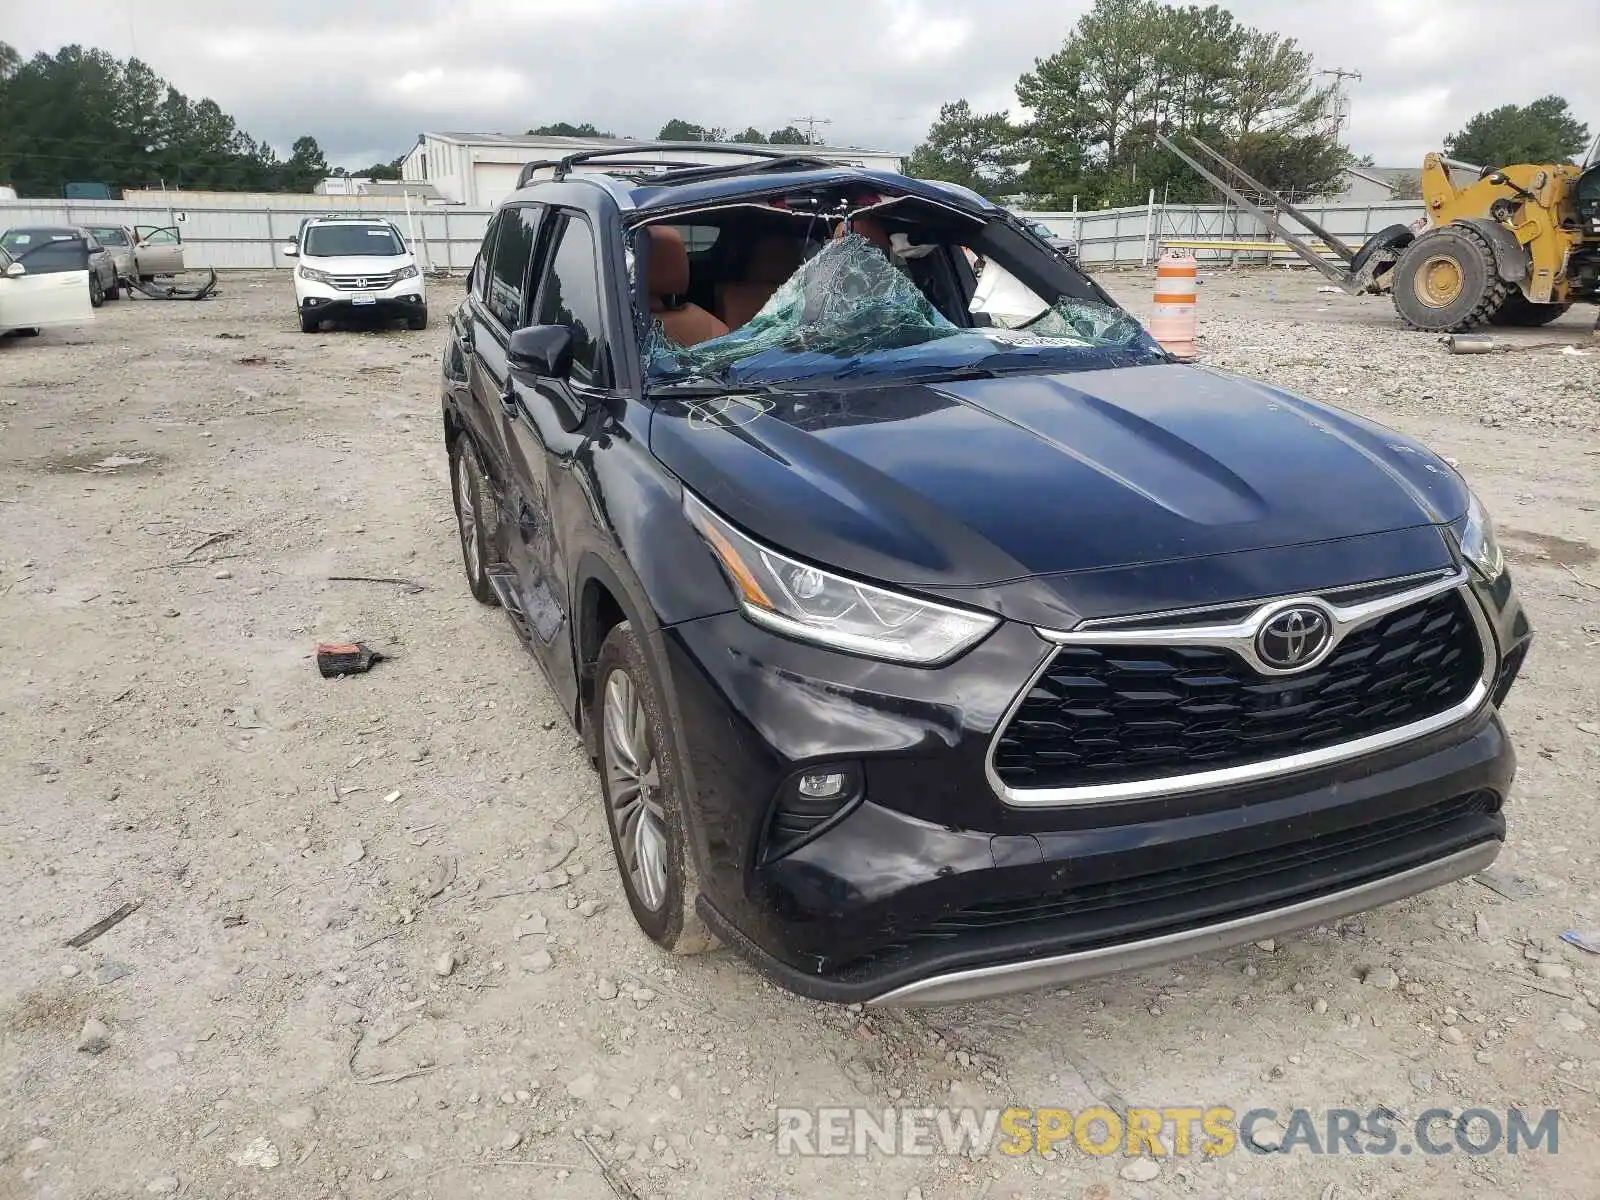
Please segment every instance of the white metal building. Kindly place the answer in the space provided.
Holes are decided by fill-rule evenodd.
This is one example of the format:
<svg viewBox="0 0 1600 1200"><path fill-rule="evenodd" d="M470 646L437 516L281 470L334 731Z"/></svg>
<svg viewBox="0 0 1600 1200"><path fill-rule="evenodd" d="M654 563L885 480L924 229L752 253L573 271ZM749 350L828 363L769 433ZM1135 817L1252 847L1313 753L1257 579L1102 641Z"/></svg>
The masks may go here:
<svg viewBox="0 0 1600 1200"><path fill-rule="evenodd" d="M492 207L513 190L522 167L529 161L558 158L584 149L611 149L640 143L632 139L459 133L423 133L400 166L403 181L432 184L449 201L475 207ZM899 172L903 156L892 152L816 145L792 147L796 151L851 165ZM665 143L671 150L641 156L693 162L726 162L726 156L707 154L704 142ZM730 149L770 150L774 147L727 144Z"/></svg>

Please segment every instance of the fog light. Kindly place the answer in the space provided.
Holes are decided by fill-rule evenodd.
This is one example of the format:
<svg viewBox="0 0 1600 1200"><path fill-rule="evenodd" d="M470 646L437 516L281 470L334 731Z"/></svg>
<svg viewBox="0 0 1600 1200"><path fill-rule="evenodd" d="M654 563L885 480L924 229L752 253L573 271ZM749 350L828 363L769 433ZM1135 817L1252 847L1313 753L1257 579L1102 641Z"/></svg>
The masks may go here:
<svg viewBox="0 0 1600 1200"><path fill-rule="evenodd" d="M825 773L801 775L798 785L799 794L804 797L814 799L829 799L839 796L845 790L846 778L842 771Z"/></svg>

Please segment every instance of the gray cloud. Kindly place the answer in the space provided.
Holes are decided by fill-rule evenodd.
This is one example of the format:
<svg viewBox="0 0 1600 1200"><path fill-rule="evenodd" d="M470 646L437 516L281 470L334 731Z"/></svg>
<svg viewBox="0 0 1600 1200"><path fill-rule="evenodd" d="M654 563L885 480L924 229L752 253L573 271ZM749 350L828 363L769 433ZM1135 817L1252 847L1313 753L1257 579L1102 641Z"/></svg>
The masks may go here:
<svg viewBox="0 0 1600 1200"><path fill-rule="evenodd" d="M824 131L832 142L907 151L920 139L941 102L966 96L980 109L1014 107L1013 83L1035 60L1056 50L1087 0L1015 0L982 6L969 0L816 0L801 8L759 0L460 0L415 2L260 0L0 0L0 25L24 54L78 40L124 57L135 52L190 97L211 96L247 130L283 149L304 132L316 136L333 162L356 166L401 154L424 128L516 132L554 120L588 121L623 134L649 136L672 115L704 124L776 128L810 112L833 120ZM1240 20L1297 37L1323 67L1358 69L1364 78L1351 86L1350 145L1386 165L1409 165L1478 110L1557 91L1592 128L1600 128L1600 22L1580 18L1585 0L1557 2L1572 18L1553 47L1546 23L1528 21L1525 10L1493 0L1233 0L1228 6Z"/></svg>

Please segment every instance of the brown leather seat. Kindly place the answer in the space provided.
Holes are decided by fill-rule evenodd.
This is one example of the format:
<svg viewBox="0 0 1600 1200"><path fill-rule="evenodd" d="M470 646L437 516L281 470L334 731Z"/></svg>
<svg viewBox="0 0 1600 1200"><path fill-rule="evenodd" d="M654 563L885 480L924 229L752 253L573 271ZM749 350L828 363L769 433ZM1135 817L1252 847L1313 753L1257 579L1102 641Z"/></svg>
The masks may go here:
<svg viewBox="0 0 1600 1200"><path fill-rule="evenodd" d="M716 286L719 315L732 329L744 325L762 309L778 288L800 267L802 259L800 242L792 237L768 236L758 240L752 250L744 281L724 281Z"/></svg>
<svg viewBox="0 0 1600 1200"><path fill-rule="evenodd" d="M648 269L648 281L652 314L661 324L665 334L680 346L691 347L729 332L728 326L711 313L683 299L690 285L690 268L686 247L678 231L668 226L649 226L650 247Z"/></svg>

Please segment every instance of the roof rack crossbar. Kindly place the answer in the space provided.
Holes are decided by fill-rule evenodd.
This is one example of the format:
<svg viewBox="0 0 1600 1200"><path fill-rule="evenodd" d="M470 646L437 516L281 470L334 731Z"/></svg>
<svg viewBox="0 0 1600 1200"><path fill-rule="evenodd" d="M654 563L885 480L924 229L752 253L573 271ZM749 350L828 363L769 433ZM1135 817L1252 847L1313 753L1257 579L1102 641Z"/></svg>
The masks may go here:
<svg viewBox="0 0 1600 1200"><path fill-rule="evenodd" d="M684 152L684 143L660 142L647 142L627 146L579 151L556 159L540 160L526 164L519 175L518 187L525 186L534 171L543 168L553 168L555 182L565 179L576 165L599 159L620 158L626 163L626 156L652 152ZM753 147L737 147L705 142L694 147L695 152L752 158L774 164L805 161L820 166L835 165L825 160L797 155L790 151L778 151ZM660 165L673 168L692 169L703 167L718 169L712 164L642 160L642 165Z"/></svg>

